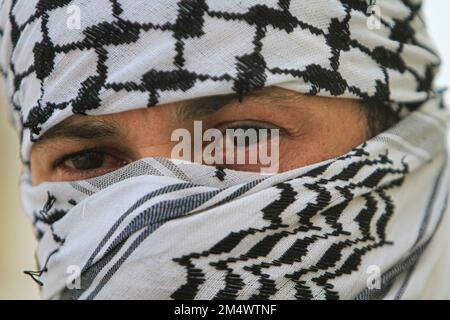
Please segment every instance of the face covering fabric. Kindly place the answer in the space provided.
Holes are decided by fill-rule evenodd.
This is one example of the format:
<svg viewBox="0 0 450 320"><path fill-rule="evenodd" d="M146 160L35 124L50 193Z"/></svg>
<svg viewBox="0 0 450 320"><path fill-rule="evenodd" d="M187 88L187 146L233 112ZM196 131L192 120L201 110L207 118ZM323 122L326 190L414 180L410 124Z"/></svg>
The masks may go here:
<svg viewBox="0 0 450 320"><path fill-rule="evenodd" d="M402 120L396 126L336 159L271 176L242 172L160 158L143 159L107 175L85 181L32 184L27 166L21 182L24 209L32 219L40 242L36 253L39 270L31 274L40 280L43 299L402 299L425 297L449 297L448 272L450 265L445 228L449 226L447 215L448 175L446 142L448 115L440 94L435 92L432 83L440 61L426 33L418 1L376 1L382 12L380 29L367 29L368 1L314 1L313 11L311 1L54 1L9 1L0 3L0 67L10 94L15 124L22 132L22 158L27 164L32 143L48 129L73 114L107 114L169 102L233 92L241 97L261 87L274 85L307 94L360 99L372 107L385 104L394 109ZM82 8L82 29L66 30L68 6Z"/></svg>

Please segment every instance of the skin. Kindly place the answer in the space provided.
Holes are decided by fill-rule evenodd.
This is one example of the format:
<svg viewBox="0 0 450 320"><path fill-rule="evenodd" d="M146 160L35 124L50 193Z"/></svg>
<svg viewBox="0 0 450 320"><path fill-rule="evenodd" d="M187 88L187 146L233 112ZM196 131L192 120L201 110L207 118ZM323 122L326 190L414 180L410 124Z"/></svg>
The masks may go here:
<svg viewBox="0 0 450 320"><path fill-rule="evenodd" d="M279 172L301 167L345 154L369 138L367 119L356 100L310 96L306 96L289 90L273 87L268 87L248 96L240 103L237 98L228 98L222 106L215 105L214 98L202 99L174 103L108 115L98 116L75 115L46 132L34 145L31 152L31 168L33 184L38 184L47 181L69 181L87 179L108 173L138 159L155 156L171 157L172 148L179 142L170 140L174 129L185 128L193 132L193 120L201 120L203 129L216 128L222 130L226 128L279 128ZM260 171L260 164L230 164L222 166L235 170ZM95 161L86 160L86 150L93 150L89 154L94 157Z"/></svg>

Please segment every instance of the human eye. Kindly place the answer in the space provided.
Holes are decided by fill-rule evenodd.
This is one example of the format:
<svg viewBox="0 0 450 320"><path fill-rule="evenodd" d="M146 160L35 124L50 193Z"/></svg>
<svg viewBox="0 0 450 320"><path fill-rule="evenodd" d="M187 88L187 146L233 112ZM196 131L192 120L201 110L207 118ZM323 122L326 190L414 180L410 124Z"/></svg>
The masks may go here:
<svg viewBox="0 0 450 320"><path fill-rule="evenodd" d="M91 178L111 172L120 168L129 163L128 161L110 151L98 149L86 149L65 155L58 159L54 164L54 168L61 180L79 180Z"/></svg>

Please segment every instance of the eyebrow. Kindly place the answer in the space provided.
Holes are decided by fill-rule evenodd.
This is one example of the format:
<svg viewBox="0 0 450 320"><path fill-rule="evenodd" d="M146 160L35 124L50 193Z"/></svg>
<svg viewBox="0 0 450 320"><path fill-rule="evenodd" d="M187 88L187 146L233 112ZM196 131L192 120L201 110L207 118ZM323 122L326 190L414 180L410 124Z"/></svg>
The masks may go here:
<svg viewBox="0 0 450 320"><path fill-rule="evenodd" d="M74 120L69 118L69 119L58 124L51 128L42 135L36 143L36 145L46 144L57 138L61 138L75 140L108 139L110 139L119 136L120 132L118 125L111 121L92 119Z"/></svg>
<svg viewBox="0 0 450 320"><path fill-rule="evenodd" d="M70 118L51 128L42 135L35 144L37 146L47 144L56 139L84 140L105 139L111 139L120 135L120 131L118 125L111 121L95 119L85 119L81 118L75 119ZM203 117L207 115L212 114L220 109L230 105L239 100L235 94L229 94L231 95L212 96L185 101L176 109L177 117L184 120L189 119L193 119Z"/></svg>

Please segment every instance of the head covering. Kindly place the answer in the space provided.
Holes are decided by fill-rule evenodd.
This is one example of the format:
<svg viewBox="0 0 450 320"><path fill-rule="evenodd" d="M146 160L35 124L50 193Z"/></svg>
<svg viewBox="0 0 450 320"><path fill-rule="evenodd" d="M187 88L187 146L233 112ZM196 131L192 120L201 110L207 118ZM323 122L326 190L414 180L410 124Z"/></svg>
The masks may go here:
<svg viewBox="0 0 450 320"><path fill-rule="evenodd" d="M306 94L361 99L371 107L389 106L402 120L394 127L340 157L272 176L226 170L162 158L142 159L112 173L86 181L44 183L33 187L27 170L21 182L25 211L32 217L40 242L37 252L40 279L44 298L92 299L97 298L219 299L224 298L296 299L415 298L428 291L426 285L433 282L433 293L448 294L449 260L440 226L445 217L449 179L446 145L448 115L440 94L434 91L433 80L440 62L422 21L420 0L314 0L245 0L95 0L4 0L0 5L0 69L5 78L16 126L22 133L22 158L27 163L33 142L48 129L74 114L107 114L205 96L235 93L241 98L255 89L273 85ZM444 271L435 285L430 277L437 262ZM73 283L67 283L67 270L80 269Z"/></svg>

